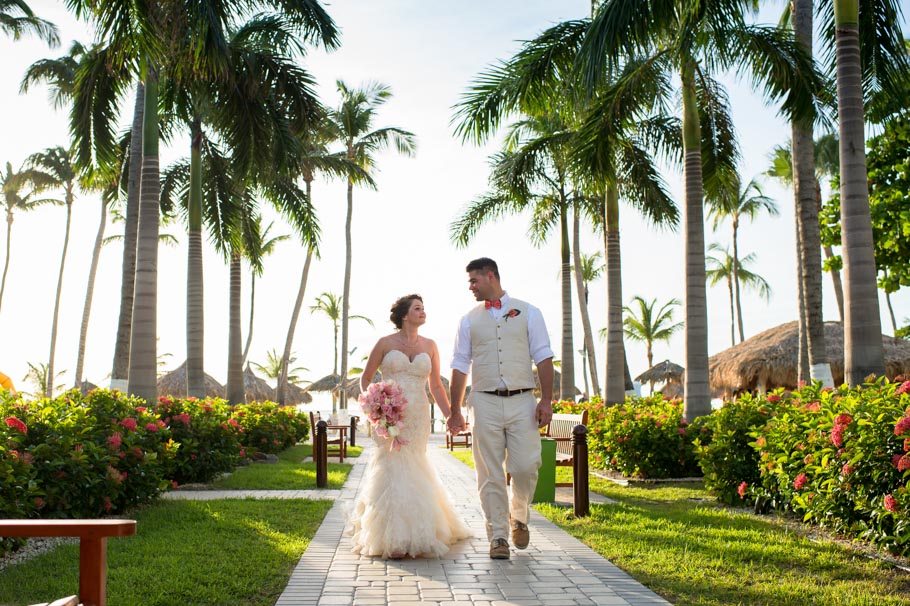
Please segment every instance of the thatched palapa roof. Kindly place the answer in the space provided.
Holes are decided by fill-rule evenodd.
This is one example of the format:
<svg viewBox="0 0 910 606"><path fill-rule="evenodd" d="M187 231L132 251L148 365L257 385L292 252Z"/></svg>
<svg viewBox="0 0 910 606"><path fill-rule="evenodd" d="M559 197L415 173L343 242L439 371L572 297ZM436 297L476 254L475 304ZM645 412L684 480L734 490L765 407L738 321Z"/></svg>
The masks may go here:
<svg viewBox="0 0 910 606"><path fill-rule="evenodd" d="M286 404L291 405L312 403L313 399L312 395L298 385L291 383L287 383ZM277 396L277 387L276 389L276 398Z"/></svg>
<svg viewBox="0 0 910 606"><path fill-rule="evenodd" d="M248 363L243 373L245 398L247 402L275 401L276 397L275 390L263 379L257 376L251 369Z"/></svg>
<svg viewBox="0 0 910 606"><path fill-rule="evenodd" d="M668 360L665 360L653 366L635 378L635 380L641 383L652 382L656 383L673 382L681 383L684 373L684 368Z"/></svg>
<svg viewBox="0 0 910 606"><path fill-rule="evenodd" d="M792 389L797 388L798 342L798 323L794 320L763 332L709 358L710 385L712 390L722 390L728 393L759 390L769 390L781 387ZM910 341L882 335L886 376L893 379L897 375L910 373ZM841 384L844 380L844 349L843 326L838 322L825 322L825 345L835 384Z"/></svg>
<svg viewBox="0 0 910 606"><path fill-rule="evenodd" d="M174 370L158 378L157 383L158 396L164 396L166 395L178 398L183 398L187 397L187 389L186 360L181 365ZM225 398L225 394L224 387L213 378L206 373L204 376L205 386L205 393L207 397Z"/></svg>

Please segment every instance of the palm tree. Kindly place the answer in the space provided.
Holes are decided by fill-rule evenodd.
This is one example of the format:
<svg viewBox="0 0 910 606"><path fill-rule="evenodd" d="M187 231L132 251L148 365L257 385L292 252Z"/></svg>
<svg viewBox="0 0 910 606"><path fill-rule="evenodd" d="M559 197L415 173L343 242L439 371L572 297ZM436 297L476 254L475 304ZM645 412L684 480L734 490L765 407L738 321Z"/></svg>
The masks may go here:
<svg viewBox="0 0 910 606"><path fill-rule="evenodd" d="M34 398L39 399L43 397L52 397L56 394L47 395L49 384L53 383L53 378L50 377L49 370L46 364L42 363L35 365L28 361L29 370L23 380L32 383L36 389L34 393L30 394L26 394L26 392L22 392L22 395L30 395ZM58 371L55 377L60 378L67 371ZM54 390L58 392L64 388L58 385Z"/></svg>
<svg viewBox="0 0 910 606"><path fill-rule="evenodd" d="M317 172L333 176L353 177L373 186L372 178L354 162L348 160L343 152L330 153L326 147L331 138L331 134L324 120L318 126L301 134L301 149L298 159L301 176L304 181L307 199L312 200L312 184ZM303 242L307 252L304 263L297 295L292 313L282 359L283 374L279 377L276 392L276 400L283 405L286 400L286 392L293 339L305 295L309 271L314 254L318 252L315 246Z"/></svg>
<svg viewBox="0 0 910 606"><path fill-rule="evenodd" d="M385 127L372 130L376 110L391 98L391 91L388 86L377 83L368 84L361 88L351 88L339 79L337 86L342 98L338 108L330 112L330 123L336 139L343 144L346 159L356 164L368 175L375 164L375 153L392 145L401 155L412 156L416 149L415 138L413 134L398 127ZM346 377L348 365L348 335L350 288L352 256L353 187L360 182L352 175L347 178L347 207L345 227L345 268L342 301L342 341L341 376ZM342 397L341 409L347 408L346 398Z"/></svg>
<svg viewBox="0 0 910 606"><path fill-rule="evenodd" d="M738 248L738 235L741 219L746 218L752 221L763 211L767 212L769 216L778 216L779 212L773 200L763 194L757 180L753 179L742 189L739 180L735 180L735 188L727 192L721 192L720 197L709 200L708 218L713 220L712 229L716 232L722 220L729 219L732 227L732 282L735 298L736 315L740 341L745 341L740 293L740 280L737 273L740 266Z"/></svg>
<svg viewBox="0 0 910 606"><path fill-rule="evenodd" d="M63 147L57 146L32 155L25 161L28 168L27 173L32 181L44 183L40 190L52 188L63 188L64 199L61 203L66 205L66 221L51 329L49 360L47 368L47 381L45 397L52 397L55 376L54 371L57 332L63 279L69 240L72 215L72 206L74 202L77 176L71 153Z"/></svg>
<svg viewBox="0 0 910 606"><path fill-rule="evenodd" d="M272 349L267 352L267 361L264 365L252 361L252 365L262 372L268 378L278 381L282 373L282 356L278 354L277 349ZM303 366L289 369L287 379L288 383L298 385L303 381L298 374L309 370ZM295 363L297 359L295 356L291 356L290 361L291 364Z"/></svg>
<svg viewBox="0 0 910 606"><path fill-rule="evenodd" d="M67 0L78 16L87 16L98 25L99 35L111 41L118 64L138 67L145 85L144 100L141 174L142 180L136 255L136 267L129 363L129 391L150 401L156 397L154 370L157 290L157 238L159 189L158 174L158 84L162 70L173 78L191 72L201 79L221 79L226 64L225 35L232 21L240 15L253 14L261 7L276 4L262 0L242 3L199 3L187 12L182 5L126 5L116 2L92 2L85 0ZM317 0L279 3L286 18L308 38L323 41L327 45L337 44L337 28ZM251 148L245 152L247 161L254 154Z"/></svg>
<svg viewBox="0 0 910 606"><path fill-rule="evenodd" d="M254 253L261 258L265 258L274 253L276 247L278 243L289 240L291 236L285 235L280 235L273 237L269 237L269 233L275 225L271 223L264 228L261 234L260 250ZM247 359L252 339L255 302L255 287L257 274L261 277L263 266L260 266L259 271L252 267L251 276L250 311L249 324L247 339L242 356L243 363L245 364Z"/></svg>
<svg viewBox="0 0 910 606"><path fill-rule="evenodd" d="M820 211L822 205L820 177L824 176L832 179L839 174L838 141L836 134L828 133L822 135L815 140L813 153L814 157L816 174L815 181L816 204ZM770 155L771 164L765 172L766 175L778 179L782 184L793 186L793 163L791 145L789 141L784 145L775 146ZM828 243L823 243L823 251L829 264L827 268L830 274L841 322L844 320L844 313L843 290L840 273L838 266L830 263L834 255L832 247Z"/></svg>
<svg viewBox="0 0 910 606"><path fill-rule="evenodd" d="M683 328L684 322L673 322L673 308L680 305L680 300L673 298L655 311L657 304L657 298L648 301L637 294L631 301L629 306L624 306L623 332L626 337L634 341L646 343L647 368L651 368L653 364L653 344L658 341L668 342L674 334ZM652 393L654 385L652 380L650 387ZM636 310L633 306L638 306Z"/></svg>
<svg viewBox="0 0 910 606"><path fill-rule="evenodd" d="M761 86L765 97L773 101L783 100L782 110L788 115L803 116L812 112L797 101L813 98L821 83L810 61L793 40L792 34L776 28L746 24L745 11L758 6L741 0L721 0L707 4L692 0L670 3L641 0L606 0L599 9L581 47L579 67L590 94L595 94L603 80L632 55L642 56L642 65L653 71L657 66L666 74L675 73L681 81L685 198L684 210L686 297L685 415L688 421L711 411L708 375L707 317L705 274L703 203L706 191L710 195L734 176L738 156L725 93L710 73L734 69L747 72L756 86Z"/></svg>
<svg viewBox="0 0 910 606"><path fill-rule="evenodd" d="M58 200L48 199L39 199L35 197L39 190L48 183L34 180L39 175L30 175L28 170L14 171L11 164L7 161L4 173L0 177L0 190L3 196L3 203L6 208L6 220L7 224L6 237L6 252L3 273L0 282L0 307L2 307L2 301L11 258L11 232L14 219L14 211L27 212L45 204L58 204Z"/></svg>
<svg viewBox="0 0 910 606"><path fill-rule="evenodd" d="M735 306L739 304L738 295L734 294L739 290L733 284L738 280L742 286L758 290L760 296L767 301L770 300L771 290L769 285L763 277L747 269L746 265L755 260L754 252L739 259L730 254L729 250L716 243L712 243L707 249L711 252L721 253L719 257L706 255L706 278L711 287L722 281L726 282L729 291L731 320L731 346L736 344L735 331L737 316ZM739 318L741 323L741 314Z"/></svg>
<svg viewBox="0 0 910 606"><path fill-rule="evenodd" d="M639 78L636 82L618 80L626 85L598 91L593 101L582 97L572 76L572 68L589 21L568 21L551 28L529 43L514 57L482 74L459 105L457 133L480 144L491 136L505 117L515 113L535 115L549 113L555 107L574 114L576 134L572 138L573 178L583 185L583 191L593 192L601 202L596 223L606 226L605 248L607 263L608 341L606 371L606 401L613 403L623 401L628 376L621 330L621 287L618 216L619 188L623 188L623 199L640 209L655 222L671 224L676 221L676 210L646 149L657 149L665 154L674 148L674 132L664 117L647 115L655 107L653 89L660 87L660 79Z"/></svg>
<svg viewBox="0 0 910 606"><path fill-rule="evenodd" d="M339 346L338 341L339 327L339 323L342 319L344 305L343 298L330 292L324 292L315 299L316 303L310 307L311 312L318 312L323 314L331 320L333 324L334 345L333 364L333 374L342 378L346 375L340 375L338 371L339 367ZM358 319L366 321L372 327L373 323L369 318L358 315L351 315L349 319ZM333 390L333 412L336 412L335 405L335 393Z"/></svg>
<svg viewBox="0 0 910 606"><path fill-rule="evenodd" d="M59 46L59 37L55 25L36 16L24 0L0 0L0 30L15 40L19 40L24 34L35 35L47 42L49 46Z"/></svg>
<svg viewBox="0 0 910 606"><path fill-rule="evenodd" d="M907 69L907 61L899 28L895 19L900 14L896 5L888 0L864 3L842 0L833 0L834 52L828 55L835 61L840 151L842 249L845 284L844 361L845 381L851 385L861 384L867 376L884 374L884 362L867 180L864 131L863 80L873 81L899 94L900 81ZM860 44L860 35L866 36L865 44ZM870 45L869 38L874 35L877 41Z"/></svg>
<svg viewBox="0 0 910 606"><path fill-rule="evenodd" d="M553 107L548 112L524 118L510 125L502 151L494 156L491 171L491 191L472 202L450 226L450 239L459 247L466 247L481 225L508 214L531 213L531 224L528 231L530 240L537 245L543 244L552 230L558 229L560 237L560 272L562 308L562 324L560 384L557 398L567 397L575 391L574 354L572 323L569 211L574 207L578 213L583 212L586 201L571 178L569 146L573 134L568 118L560 109ZM596 216L596 203L588 202L588 211Z"/></svg>
<svg viewBox="0 0 910 606"><path fill-rule="evenodd" d="M600 391L597 374L596 359L593 344L593 339L587 305L589 298L589 284L603 275L606 268L601 261L602 257L601 251L596 251L589 255L580 252L577 239L572 251L576 254L576 262L573 268L576 276L576 284L581 283L581 290L578 297L581 304L581 313L585 330L584 344L582 350L583 373L585 377L586 393L599 395ZM593 387L593 392L587 391L588 373ZM576 213L576 230L577 232L578 213Z"/></svg>

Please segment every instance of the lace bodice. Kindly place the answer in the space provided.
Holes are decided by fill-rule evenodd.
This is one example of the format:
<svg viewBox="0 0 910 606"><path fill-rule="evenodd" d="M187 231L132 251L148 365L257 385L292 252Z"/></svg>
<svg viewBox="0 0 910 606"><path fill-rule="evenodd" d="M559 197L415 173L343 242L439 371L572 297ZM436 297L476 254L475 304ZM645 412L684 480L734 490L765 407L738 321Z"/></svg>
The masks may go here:
<svg viewBox="0 0 910 606"><path fill-rule="evenodd" d="M386 353L380 364L383 380L387 381L391 380L399 384L408 403L404 418L404 437L413 442L412 449L424 449L430 432L430 416L429 403L426 393L426 383L431 370L431 361L428 353L419 353L412 362L403 352L393 349Z"/></svg>

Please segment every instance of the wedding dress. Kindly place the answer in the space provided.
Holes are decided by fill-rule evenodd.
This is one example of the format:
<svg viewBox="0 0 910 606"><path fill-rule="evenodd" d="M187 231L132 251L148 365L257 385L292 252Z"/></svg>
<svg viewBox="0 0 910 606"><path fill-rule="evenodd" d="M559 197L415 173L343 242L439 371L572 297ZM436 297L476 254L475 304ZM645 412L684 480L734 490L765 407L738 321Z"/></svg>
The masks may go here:
<svg viewBox="0 0 910 606"><path fill-rule="evenodd" d="M408 442L398 450L391 449L389 440L372 433L376 447L366 469L362 487L349 518L349 530L353 538L353 551L362 555L387 557L407 555L413 557L438 557L446 553L453 543L470 536L470 531L456 513L445 490L427 457L426 450L431 427L430 407L425 388L432 361L427 353L419 353L412 362L402 351L390 350L380 364L384 381L395 381L401 387L407 402L402 418L402 436Z"/></svg>

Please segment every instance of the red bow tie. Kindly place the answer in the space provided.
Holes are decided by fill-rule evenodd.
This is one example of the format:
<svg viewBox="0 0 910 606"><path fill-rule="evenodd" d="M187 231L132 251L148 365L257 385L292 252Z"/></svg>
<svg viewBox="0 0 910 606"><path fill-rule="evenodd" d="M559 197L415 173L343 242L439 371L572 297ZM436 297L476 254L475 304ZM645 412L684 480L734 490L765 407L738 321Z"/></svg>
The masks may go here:
<svg viewBox="0 0 910 606"><path fill-rule="evenodd" d="M501 301L497 299L497 300L492 302L490 301L485 301L485 309L489 309L492 307L499 309L501 309L502 305Z"/></svg>

